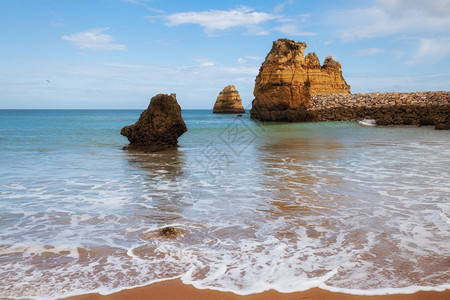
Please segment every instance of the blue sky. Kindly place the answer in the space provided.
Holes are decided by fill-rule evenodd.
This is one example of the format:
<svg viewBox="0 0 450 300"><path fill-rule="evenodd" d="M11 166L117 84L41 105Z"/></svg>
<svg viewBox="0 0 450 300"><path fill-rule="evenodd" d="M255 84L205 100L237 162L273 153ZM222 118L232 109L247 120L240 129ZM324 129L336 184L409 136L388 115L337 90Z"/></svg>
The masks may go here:
<svg viewBox="0 0 450 300"><path fill-rule="evenodd" d="M316 52L322 63L326 56L331 55L342 64L344 77L352 87L352 93L401 91L450 90L450 0L357 0L323 1L317 0L253 1L71 0L0 0L0 108L146 108L151 97L158 93L177 93L178 102L185 109L212 108L218 94L227 84L234 84L240 93L245 107L249 107L253 97L254 81L260 66L275 39L287 38L308 43L307 52Z"/></svg>

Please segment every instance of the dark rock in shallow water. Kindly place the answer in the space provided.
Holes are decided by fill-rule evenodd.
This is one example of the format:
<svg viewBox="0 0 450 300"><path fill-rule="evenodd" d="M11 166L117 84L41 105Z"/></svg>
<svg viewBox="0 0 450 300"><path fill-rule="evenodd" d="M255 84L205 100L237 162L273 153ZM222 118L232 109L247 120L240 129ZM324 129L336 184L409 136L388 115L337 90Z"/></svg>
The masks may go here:
<svg viewBox="0 0 450 300"><path fill-rule="evenodd" d="M182 232L176 229L177 228L170 227L166 227L161 230L160 234L164 236L176 236L181 234Z"/></svg>
<svg viewBox="0 0 450 300"><path fill-rule="evenodd" d="M435 127L435 130L450 130L450 115L445 122L438 123Z"/></svg>
<svg viewBox="0 0 450 300"><path fill-rule="evenodd" d="M258 119L261 121L268 121L291 122L298 122L313 121L314 119L313 115L307 112L306 108L301 107L297 109L287 109L276 111L278 110L272 110L256 107L254 107L251 112L251 118Z"/></svg>
<svg viewBox="0 0 450 300"><path fill-rule="evenodd" d="M424 126L431 126L436 124L435 120L433 118L427 117L425 118L421 118L419 121L419 125Z"/></svg>
<svg viewBox="0 0 450 300"><path fill-rule="evenodd" d="M120 134L128 138L130 144L123 149L147 152L153 152L175 148L178 142L178 137L188 130L181 115L181 108L177 102L175 94L168 95L164 94L158 94L152 98L148 107L141 115L139 119L135 124L123 127Z"/></svg>
<svg viewBox="0 0 450 300"><path fill-rule="evenodd" d="M443 123L439 124L435 126L435 130L450 130L450 123L444 124L446 123Z"/></svg>

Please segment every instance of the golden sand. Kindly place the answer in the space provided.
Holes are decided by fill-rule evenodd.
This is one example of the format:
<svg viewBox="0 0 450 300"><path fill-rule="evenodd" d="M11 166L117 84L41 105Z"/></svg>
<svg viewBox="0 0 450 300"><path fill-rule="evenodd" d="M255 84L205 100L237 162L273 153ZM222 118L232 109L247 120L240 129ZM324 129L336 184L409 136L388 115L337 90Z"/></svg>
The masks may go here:
<svg viewBox="0 0 450 300"><path fill-rule="evenodd" d="M222 292L205 289L197 289L191 285L184 284L178 279L156 283L143 287L125 290L105 296L98 294L89 294L66 298L66 300L135 300L154 299L162 300L175 299L196 300L209 299L232 300L267 300L271 299L282 300L326 300L330 299L333 300L446 300L450 299L450 290L446 290L442 292L426 292L422 291L412 294L381 295L377 296L366 296L337 293L315 288L303 292L287 293L282 293L272 290L261 293L244 296L237 295L230 292Z"/></svg>

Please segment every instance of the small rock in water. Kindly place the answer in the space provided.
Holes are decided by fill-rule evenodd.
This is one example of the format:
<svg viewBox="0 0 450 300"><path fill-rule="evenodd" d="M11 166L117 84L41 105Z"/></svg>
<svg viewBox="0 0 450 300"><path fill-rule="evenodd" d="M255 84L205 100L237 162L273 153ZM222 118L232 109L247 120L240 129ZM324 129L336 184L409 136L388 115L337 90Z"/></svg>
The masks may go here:
<svg viewBox="0 0 450 300"><path fill-rule="evenodd" d="M166 227L161 230L160 234L164 236L176 236L181 234L182 232L172 227Z"/></svg>

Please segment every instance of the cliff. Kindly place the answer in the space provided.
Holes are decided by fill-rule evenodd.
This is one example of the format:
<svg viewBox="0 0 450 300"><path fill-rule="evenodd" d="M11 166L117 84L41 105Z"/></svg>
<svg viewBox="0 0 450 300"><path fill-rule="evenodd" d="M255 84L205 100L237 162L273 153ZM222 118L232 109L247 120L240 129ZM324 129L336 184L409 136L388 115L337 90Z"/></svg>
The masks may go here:
<svg viewBox="0 0 450 300"><path fill-rule="evenodd" d="M254 96L255 98L252 103L251 117L256 119L274 121L306 121L308 117L306 110L309 106L311 95L324 94L349 93L351 88L345 81L342 75L341 69L341 65L330 57L326 58L324 64L320 65L319 59L315 53L310 53L305 57L304 52L307 45L301 42L296 42L286 39L279 39L273 43L272 49L268 54L260 69L255 81Z"/></svg>
<svg viewBox="0 0 450 300"><path fill-rule="evenodd" d="M242 101L239 94L234 85L229 85L223 89L219 94L217 98L213 109L213 113L246 113L242 105Z"/></svg>
<svg viewBox="0 0 450 300"><path fill-rule="evenodd" d="M130 144L123 149L147 152L153 152L175 148L178 142L178 137L188 130L181 115L181 108L177 102L175 94L168 95L164 94L158 94L152 98L147 109L141 113L139 120L134 124L122 128L120 134L128 138Z"/></svg>

